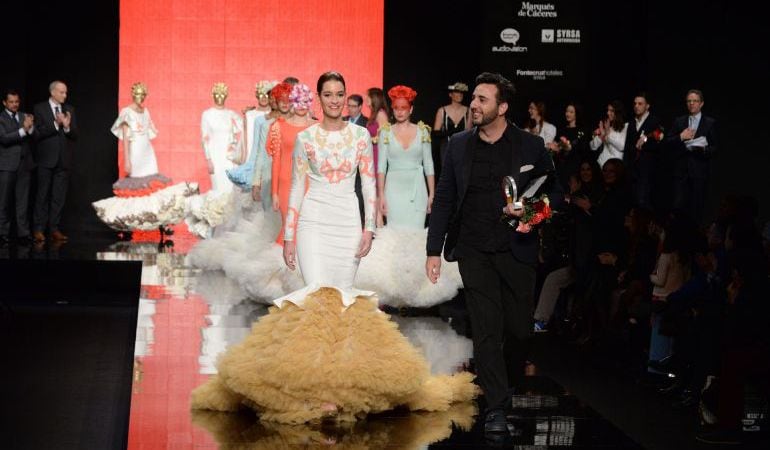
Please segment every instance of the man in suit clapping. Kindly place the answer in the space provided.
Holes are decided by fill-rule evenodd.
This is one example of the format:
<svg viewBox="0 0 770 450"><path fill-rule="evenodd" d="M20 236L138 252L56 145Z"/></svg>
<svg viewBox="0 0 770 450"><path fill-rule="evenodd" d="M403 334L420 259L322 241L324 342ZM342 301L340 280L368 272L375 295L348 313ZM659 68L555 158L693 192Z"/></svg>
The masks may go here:
<svg viewBox="0 0 770 450"><path fill-rule="evenodd" d="M37 129L34 135L37 145L34 159L38 165L37 176L37 192L33 220L33 237L36 242L45 241L45 230L49 231L51 240L62 242L67 240L67 236L60 231L59 224L63 207L65 202L77 133L74 109L71 105L65 103L67 96L67 85L60 81L53 81L49 86L50 98L34 107L34 114L37 119Z"/></svg>
<svg viewBox="0 0 770 450"><path fill-rule="evenodd" d="M34 132L34 116L20 111L20 96L16 91L8 90L3 97L4 110L0 114L0 244L7 243L9 239L11 219L9 208L15 196L16 235L19 241L30 240L28 201L31 173L34 166L30 145L30 141Z"/></svg>

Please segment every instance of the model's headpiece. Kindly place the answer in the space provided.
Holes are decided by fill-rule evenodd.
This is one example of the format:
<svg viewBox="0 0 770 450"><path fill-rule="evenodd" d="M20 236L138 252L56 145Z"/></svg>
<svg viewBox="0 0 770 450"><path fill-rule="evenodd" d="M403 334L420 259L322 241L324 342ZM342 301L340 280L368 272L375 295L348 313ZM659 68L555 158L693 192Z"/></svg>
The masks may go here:
<svg viewBox="0 0 770 450"><path fill-rule="evenodd" d="M149 94L148 93L147 86L142 82L136 82L138 83L134 83L131 87L131 90L132 96L137 94L142 93L145 95Z"/></svg>
<svg viewBox="0 0 770 450"><path fill-rule="evenodd" d="M271 89L279 82L276 81L262 80L257 82L255 86L255 91L257 95L268 95Z"/></svg>
<svg viewBox="0 0 770 450"><path fill-rule="evenodd" d="M411 88L407 86L402 85L398 85L393 87L388 91L388 95L392 102L396 100L396 99L401 98L405 99L411 105L418 93Z"/></svg>
<svg viewBox="0 0 770 450"><path fill-rule="evenodd" d="M468 87L465 83L459 82L457 82L453 84L448 86L448 90L451 91L464 92L468 92Z"/></svg>
<svg viewBox="0 0 770 450"><path fill-rule="evenodd" d="M223 82L217 82L213 85L211 93L214 94L219 94L227 96L228 94L228 86Z"/></svg>
<svg viewBox="0 0 770 450"><path fill-rule="evenodd" d="M295 109L299 108L310 109L313 101L313 95L310 89L307 85L300 83L293 86L289 99L292 105Z"/></svg>
<svg viewBox="0 0 770 450"><path fill-rule="evenodd" d="M285 82L281 82L276 85L272 88L270 92L270 96L276 100L289 100L290 95L292 91L292 85Z"/></svg>

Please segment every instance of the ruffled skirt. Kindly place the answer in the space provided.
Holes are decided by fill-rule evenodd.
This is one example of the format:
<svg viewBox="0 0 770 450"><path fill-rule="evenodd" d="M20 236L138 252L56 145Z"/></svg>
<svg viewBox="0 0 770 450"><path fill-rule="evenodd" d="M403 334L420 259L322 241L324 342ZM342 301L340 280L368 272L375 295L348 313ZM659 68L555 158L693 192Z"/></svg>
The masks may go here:
<svg viewBox="0 0 770 450"><path fill-rule="evenodd" d="M243 342L230 348L218 361L218 374L192 392L192 408L222 411L234 411L246 405L257 411L261 420L288 423L303 423L323 418L329 414L325 405L333 404L337 406L336 419L346 421L355 420L369 414L404 406L412 410L445 411L454 403L471 401L478 393L471 374L464 372L452 375L431 375L427 362L399 331L396 324L385 314L379 311L372 298L360 297L349 307L344 307L340 290L324 287L300 300L302 308L288 301L282 308L274 308L253 325L251 333Z"/></svg>

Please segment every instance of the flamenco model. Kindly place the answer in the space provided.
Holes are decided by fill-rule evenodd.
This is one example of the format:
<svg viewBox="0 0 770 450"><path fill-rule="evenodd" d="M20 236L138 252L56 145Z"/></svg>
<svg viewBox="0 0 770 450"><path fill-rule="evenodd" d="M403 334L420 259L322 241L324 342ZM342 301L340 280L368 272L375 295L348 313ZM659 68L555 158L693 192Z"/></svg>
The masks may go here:
<svg viewBox="0 0 770 450"><path fill-rule="evenodd" d="M143 105L148 93L147 87L141 82L132 85L131 90L133 103L122 109L111 129L112 133L123 142L124 169L127 175L113 184L114 197L107 198L93 203L98 217L111 228L125 233L137 230L147 231L157 229L161 230L161 239L171 231L166 226L183 221L187 198L198 193L198 183L179 183L171 186L171 179L159 173L155 154L151 141L158 135L148 109Z"/></svg>
<svg viewBox="0 0 770 450"><path fill-rule="evenodd" d="M293 152L293 172L284 236L283 256L289 269L300 268L306 287L275 300L276 308L253 325L251 333L243 342L229 349L219 360L218 374L192 392L192 408L232 412L244 406L255 409L263 421L301 423L332 416L339 420L353 420L402 405L414 410L448 410L453 403L471 401L478 392L469 373L433 376L425 360L397 329L397 325L378 309L374 294L352 288L359 261L369 253L375 227L376 194L371 141L366 129L341 120L346 97L344 77L335 72L327 72L318 79L317 88L324 120L299 132ZM356 168L361 175L365 209L365 222L363 231L354 186Z"/></svg>

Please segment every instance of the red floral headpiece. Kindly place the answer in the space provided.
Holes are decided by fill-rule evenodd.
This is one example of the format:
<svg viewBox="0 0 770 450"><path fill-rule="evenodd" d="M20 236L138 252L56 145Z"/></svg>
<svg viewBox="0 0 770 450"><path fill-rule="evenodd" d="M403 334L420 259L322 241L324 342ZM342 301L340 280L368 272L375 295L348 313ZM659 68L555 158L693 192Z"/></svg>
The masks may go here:
<svg viewBox="0 0 770 450"><path fill-rule="evenodd" d="M270 92L270 96L277 100L288 100L293 88L291 84L285 82L281 82L272 88Z"/></svg>
<svg viewBox="0 0 770 450"><path fill-rule="evenodd" d="M388 91L388 95L392 102L396 100L396 99L401 98L406 99L411 106L418 93L411 88L407 86L402 85L398 85L393 87Z"/></svg>

